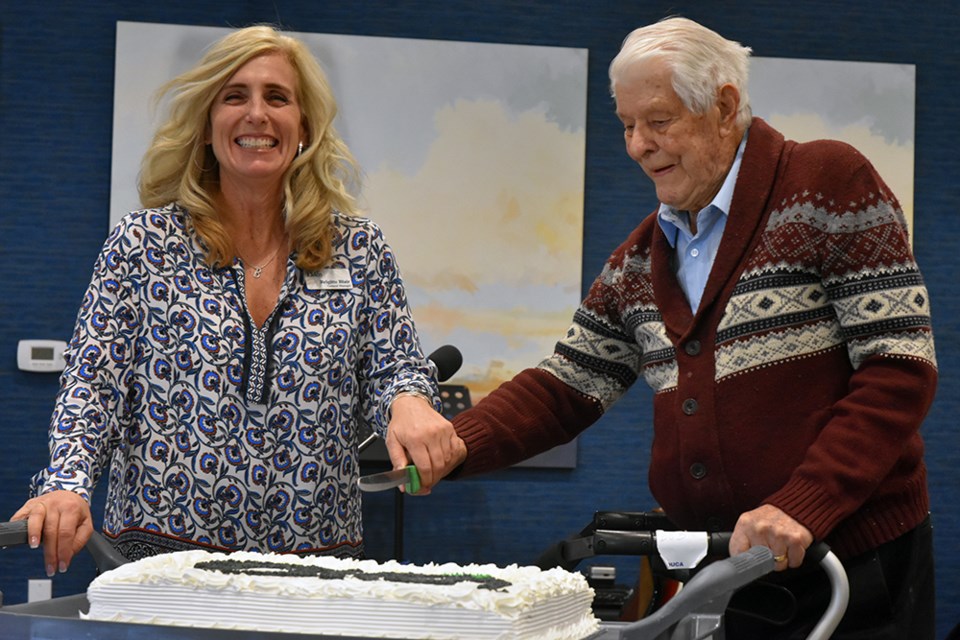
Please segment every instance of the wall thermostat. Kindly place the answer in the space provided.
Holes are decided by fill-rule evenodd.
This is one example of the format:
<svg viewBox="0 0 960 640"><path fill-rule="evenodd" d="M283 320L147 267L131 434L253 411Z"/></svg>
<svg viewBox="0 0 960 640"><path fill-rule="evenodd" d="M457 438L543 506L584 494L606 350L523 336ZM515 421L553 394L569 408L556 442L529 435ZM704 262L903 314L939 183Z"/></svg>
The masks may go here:
<svg viewBox="0 0 960 640"><path fill-rule="evenodd" d="M18 344L17 356L18 368L23 371L40 372L61 372L65 367L64 352L67 346L66 342L51 340L20 340Z"/></svg>

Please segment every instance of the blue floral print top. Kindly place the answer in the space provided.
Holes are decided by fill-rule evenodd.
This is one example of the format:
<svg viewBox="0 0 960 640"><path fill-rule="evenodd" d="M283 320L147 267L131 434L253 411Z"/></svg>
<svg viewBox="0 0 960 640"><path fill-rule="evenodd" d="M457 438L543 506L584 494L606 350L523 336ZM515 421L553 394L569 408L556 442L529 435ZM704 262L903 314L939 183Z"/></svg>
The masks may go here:
<svg viewBox="0 0 960 640"><path fill-rule="evenodd" d="M431 397L439 409L434 365L423 356L395 259L379 228L368 219L334 214L335 237L331 267L318 272L302 272L290 255L277 307L262 327L256 327L245 305L243 268L239 260L228 268L210 269L185 209L173 205L127 214L106 240L80 309L50 427L51 465L33 478L33 494L66 488L89 498L103 471L110 468L103 530L129 559L198 545L215 549L362 555L361 499L358 489L358 424L385 435L392 399L403 390Z"/></svg>

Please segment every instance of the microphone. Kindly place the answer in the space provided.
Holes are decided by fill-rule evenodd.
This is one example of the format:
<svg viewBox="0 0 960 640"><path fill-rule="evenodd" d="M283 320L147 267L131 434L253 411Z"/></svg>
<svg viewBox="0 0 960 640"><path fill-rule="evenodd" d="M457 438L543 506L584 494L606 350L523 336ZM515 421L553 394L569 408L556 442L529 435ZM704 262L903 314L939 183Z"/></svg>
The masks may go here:
<svg viewBox="0 0 960 640"><path fill-rule="evenodd" d="M431 353L428 358L437 368L437 383L446 381L456 373L462 365L463 359L462 355L458 348L452 345L443 345ZM358 451L362 452L370 446L378 437L376 433L371 432L362 439L358 446Z"/></svg>
<svg viewBox="0 0 960 640"><path fill-rule="evenodd" d="M461 367L463 360L462 355L458 348L452 345L443 345L431 353L428 357L437 367L437 382L444 382L454 375Z"/></svg>

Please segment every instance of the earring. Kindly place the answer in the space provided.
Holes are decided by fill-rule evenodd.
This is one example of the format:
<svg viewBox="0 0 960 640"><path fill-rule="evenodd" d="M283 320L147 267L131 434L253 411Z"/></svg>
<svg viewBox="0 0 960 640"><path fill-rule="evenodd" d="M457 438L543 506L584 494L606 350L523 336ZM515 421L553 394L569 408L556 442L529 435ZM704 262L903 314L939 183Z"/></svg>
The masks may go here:
<svg viewBox="0 0 960 640"><path fill-rule="evenodd" d="M298 157L302 154L303 148L303 141L299 142L298 147L297 155Z"/></svg>

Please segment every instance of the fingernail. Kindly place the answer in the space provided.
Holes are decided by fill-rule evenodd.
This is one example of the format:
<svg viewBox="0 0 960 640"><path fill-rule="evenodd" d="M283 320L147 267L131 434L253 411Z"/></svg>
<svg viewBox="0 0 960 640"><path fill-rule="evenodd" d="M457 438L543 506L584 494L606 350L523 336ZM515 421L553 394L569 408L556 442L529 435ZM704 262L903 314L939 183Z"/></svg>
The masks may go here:
<svg viewBox="0 0 960 640"><path fill-rule="evenodd" d="M46 571L47 577L52 577L54 576L56 572L54 567L51 563L46 566Z"/></svg>
<svg viewBox="0 0 960 640"><path fill-rule="evenodd" d="M30 538L30 546L33 550L39 547L39 538L36 536L34 536Z"/></svg>
<svg viewBox="0 0 960 640"><path fill-rule="evenodd" d="M66 573L67 569L67 566L65 562L60 562L59 567L60 574L61 573Z"/></svg>

